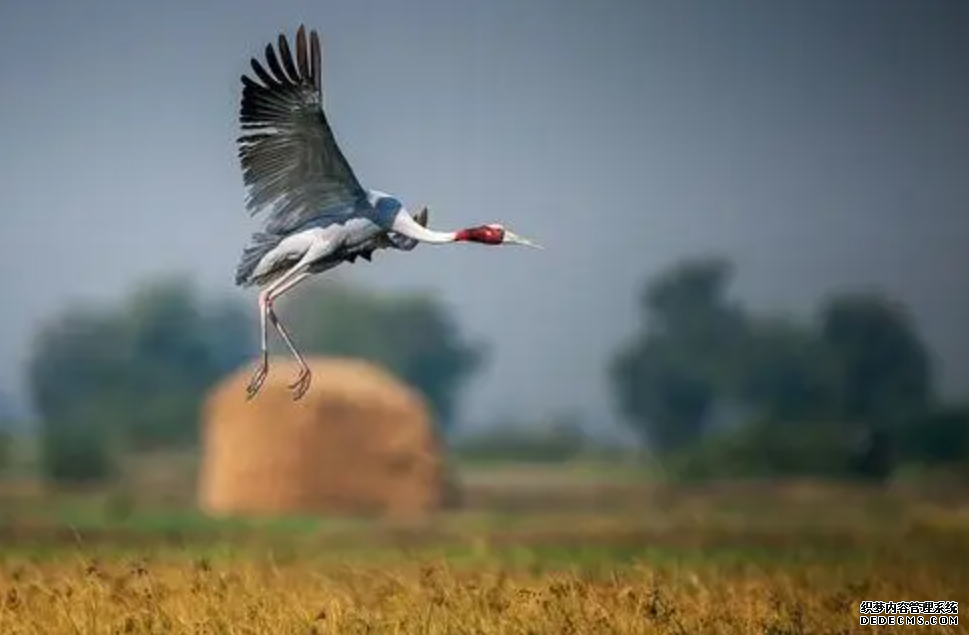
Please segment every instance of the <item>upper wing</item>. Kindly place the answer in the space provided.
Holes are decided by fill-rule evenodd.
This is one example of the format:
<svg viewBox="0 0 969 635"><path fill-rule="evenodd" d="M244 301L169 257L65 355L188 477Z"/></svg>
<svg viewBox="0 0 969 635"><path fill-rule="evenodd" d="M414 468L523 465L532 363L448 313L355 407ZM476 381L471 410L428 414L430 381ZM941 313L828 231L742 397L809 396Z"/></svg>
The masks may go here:
<svg viewBox="0 0 969 635"><path fill-rule="evenodd" d="M349 213L360 200L365 198L365 193L337 144L322 107L321 80L321 50L317 31L311 30L308 51L305 29L301 25L296 36L296 62L284 35L278 35L278 54L270 44L266 46L265 56L270 72L255 58L250 61L259 83L244 74L240 114L243 135L237 139L244 180L249 189L247 206L252 216L270 208L267 230L273 232L290 230L312 218L323 215Z"/></svg>

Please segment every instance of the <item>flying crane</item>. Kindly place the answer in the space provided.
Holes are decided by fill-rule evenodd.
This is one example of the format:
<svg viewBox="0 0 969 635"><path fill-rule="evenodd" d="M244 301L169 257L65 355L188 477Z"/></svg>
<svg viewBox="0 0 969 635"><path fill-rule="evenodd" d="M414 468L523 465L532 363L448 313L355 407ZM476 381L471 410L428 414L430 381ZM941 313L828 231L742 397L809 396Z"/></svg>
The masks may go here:
<svg viewBox="0 0 969 635"><path fill-rule="evenodd" d="M271 323L299 364L300 371L296 381L288 386L299 400L311 385L311 371L274 311L274 301L307 278L361 257L369 261L378 249L412 251L419 243L440 244L471 242L486 245L540 246L495 223L441 232L428 228L428 208L413 216L396 196L362 186L337 144L322 105L320 38L314 29L307 38L304 26L300 26L295 37L295 59L286 37L280 33L276 48L267 43L264 63L253 57L251 64L255 79L243 74L240 121L243 133L237 140L243 176L248 192L246 206L251 216L265 212L264 228L253 234L237 266L235 282L241 287L259 286L260 358L246 392L249 400L258 393L268 373L267 323Z"/></svg>

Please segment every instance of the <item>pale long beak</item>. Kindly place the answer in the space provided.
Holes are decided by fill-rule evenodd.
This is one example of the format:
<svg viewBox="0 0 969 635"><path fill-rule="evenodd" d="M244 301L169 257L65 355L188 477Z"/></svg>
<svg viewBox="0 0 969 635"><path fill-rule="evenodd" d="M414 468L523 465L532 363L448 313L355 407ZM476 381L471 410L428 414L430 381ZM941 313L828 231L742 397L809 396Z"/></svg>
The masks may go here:
<svg viewBox="0 0 969 635"><path fill-rule="evenodd" d="M526 238L520 236L506 229L504 233L504 238L503 242L513 244L536 248L539 249L545 249L542 246Z"/></svg>

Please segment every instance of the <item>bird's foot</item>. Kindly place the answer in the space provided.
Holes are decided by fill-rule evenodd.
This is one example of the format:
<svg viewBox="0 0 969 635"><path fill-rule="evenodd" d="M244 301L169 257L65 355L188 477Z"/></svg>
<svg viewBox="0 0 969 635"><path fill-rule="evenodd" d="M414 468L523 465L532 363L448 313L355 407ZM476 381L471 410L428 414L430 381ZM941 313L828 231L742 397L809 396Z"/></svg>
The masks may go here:
<svg viewBox="0 0 969 635"><path fill-rule="evenodd" d="M268 374L268 352L261 355L260 361L247 387L247 400L251 400L260 390Z"/></svg>
<svg viewBox="0 0 969 635"><path fill-rule="evenodd" d="M311 383L312 375L308 367L302 366L297 380L288 386L293 392L293 400L295 401L301 399L307 391Z"/></svg>

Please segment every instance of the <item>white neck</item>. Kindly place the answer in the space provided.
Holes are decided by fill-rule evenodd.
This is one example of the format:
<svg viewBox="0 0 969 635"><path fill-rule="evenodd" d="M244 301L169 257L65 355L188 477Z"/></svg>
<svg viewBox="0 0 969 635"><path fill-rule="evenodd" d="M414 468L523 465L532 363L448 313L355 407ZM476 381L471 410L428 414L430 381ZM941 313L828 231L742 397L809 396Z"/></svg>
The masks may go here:
<svg viewBox="0 0 969 635"><path fill-rule="evenodd" d="M396 232L407 237L421 242L435 244L443 244L455 242L456 238L456 232L446 232L431 230L424 227L415 221L407 210L402 207L395 215L392 222L391 229Z"/></svg>

